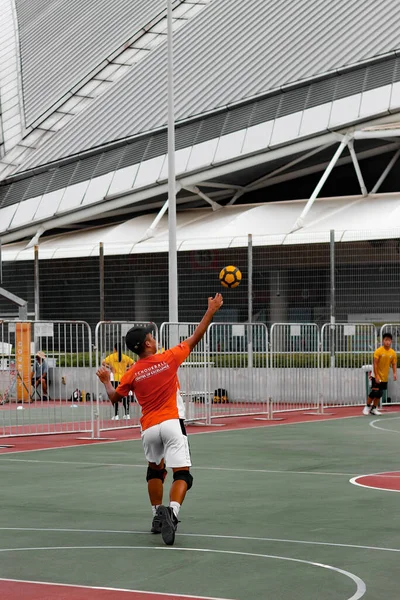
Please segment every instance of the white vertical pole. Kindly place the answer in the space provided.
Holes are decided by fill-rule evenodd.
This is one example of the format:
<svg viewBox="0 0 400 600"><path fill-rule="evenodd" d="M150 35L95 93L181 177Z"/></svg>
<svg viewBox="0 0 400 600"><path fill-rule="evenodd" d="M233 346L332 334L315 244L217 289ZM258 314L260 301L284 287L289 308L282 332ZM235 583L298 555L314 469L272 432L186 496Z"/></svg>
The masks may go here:
<svg viewBox="0 0 400 600"><path fill-rule="evenodd" d="M175 154L175 133L174 110L174 84L173 61L173 41L172 18L172 0L167 0L167 24L168 68L168 202L169 246L169 321L173 323L178 323L178 284L177 261L176 226L176 209Z"/></svg>
<svg viewBox="0 0 400 600"><path fill-rule="evenodd" d="M252 326L253 318L253 247L252 234L248 234L248 324L248 368L251 369L253 365L253 330ZM254 378L250 377L251 383L253 387L253 379ZM253 400L253 393L252 398Z"/></svg>
<svg viewBox="0 0 400 600"><path fill-rule="evenodd" d="M35 244L34 249L34 295L35 315L34 317L37 322L40 317L40 300L39 267L39 246ZM35 337L35 352L39 349L36 345L37 341Z"/></svg>

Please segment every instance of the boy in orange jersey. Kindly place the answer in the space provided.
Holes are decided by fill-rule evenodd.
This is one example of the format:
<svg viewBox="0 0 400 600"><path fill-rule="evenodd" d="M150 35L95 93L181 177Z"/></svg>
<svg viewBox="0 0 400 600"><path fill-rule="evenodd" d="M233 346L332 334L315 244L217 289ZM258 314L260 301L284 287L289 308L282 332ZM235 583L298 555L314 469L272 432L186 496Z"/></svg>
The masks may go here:
<svg viewBox="0 0 400 600"><path fill-rule="evenodd" d="M363 410L364 415L372 414L373 415L379 415L382 413L377 409L384 390L387 390L389 370L391 365L393 370L393 379L397 381L397 357L395 351L391 348L392 340L392 335L389 333L383 333L382 344L374 353L372 380L371 390L368 397L367 403Z"/></svg>
<svg viewBox="0 0 400 600"><path fill-rule="evenodd" d="M147 473L148 491L153 513L152 533L161 533L164 543L170 546L174 543L179 511L187 491L192 487L193 478L190 472L191 461L184 421L185 416L184 405L180 392L177 372L180 365L203 337L215 314L223 304L222 294L217 293L214 298L208 298L208 308L200 323L190 337L176 346L162 353L157 354L157 344L149 328L132 328L126 333L125 343L127 347L139 356L138 360L123 376L116 390L111 386L109 369L102 367L96 373L105 386L108 396L112 403L118 402L131 391L135 393L136 398L142 410L141 423L141 436L148 467ZM166 474L165 466L172 468L173 474L169 506L162 505L163 485Z"/></svg>

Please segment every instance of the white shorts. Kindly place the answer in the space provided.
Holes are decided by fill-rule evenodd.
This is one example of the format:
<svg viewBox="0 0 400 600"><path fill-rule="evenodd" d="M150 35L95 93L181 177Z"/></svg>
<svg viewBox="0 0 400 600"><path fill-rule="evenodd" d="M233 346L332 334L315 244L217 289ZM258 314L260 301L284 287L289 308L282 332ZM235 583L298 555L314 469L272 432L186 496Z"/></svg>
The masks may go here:
<svg viewBox="0 0 400 600"><path fill-rule="evenodd" d="M183 420L173 419L168 420L144 430L141 434L145 455L147 461L159 465L164 457L166 466L171 468L190 467L191 463L189 446Z"/></svg>

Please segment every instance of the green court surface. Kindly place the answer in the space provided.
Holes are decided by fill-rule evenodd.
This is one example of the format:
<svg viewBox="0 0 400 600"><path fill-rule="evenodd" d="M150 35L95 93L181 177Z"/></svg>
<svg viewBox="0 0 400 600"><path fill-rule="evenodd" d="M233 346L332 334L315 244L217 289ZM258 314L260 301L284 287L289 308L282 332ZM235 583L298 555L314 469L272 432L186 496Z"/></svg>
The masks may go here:
<svg viewBox="0 0 400 600"><path fill-rule="evenodd" d="M90 403L84 403L78 404L62 401L54 401L46 402L38 401L37 403L29 405L13 404L0 407L0 433L8 428L12 428L11 431L18 434L29 433L29 426L32 426L32 432L35 432L35 425L45 431L80 430L89 429L91 422L91 407ZM115 413L110 403L105 403L100 406L100 417L105 420L110 420ZM140 410L137 404L131 402L130 409L130 414L132 419L138 420L140 415ZM67 427L63 427L63 424L71 424L76 426ZM124 413L123 408L121 408L121 417Z"/></svg>
<svg viewBox="0 0 400 600"><path fill-rule="evenodd" d="M264 599L273 600L398 600L400 596L400 525L398 492L353 485L349 480L358 475L389 472L400 490L400 415L388 413L380 417L359 417L321 422L288 424L231 431L215 430L190 436L194 482L181 511L178 533L174 547L165 547L159 536L149 534L151 515L145 479L146 470L140 440L0 455L1 496L0 531L0 578L147 591L166 594L172 599L177 595L236 600ZM167 490L172 479L170 472L165 483Z"/></svg>

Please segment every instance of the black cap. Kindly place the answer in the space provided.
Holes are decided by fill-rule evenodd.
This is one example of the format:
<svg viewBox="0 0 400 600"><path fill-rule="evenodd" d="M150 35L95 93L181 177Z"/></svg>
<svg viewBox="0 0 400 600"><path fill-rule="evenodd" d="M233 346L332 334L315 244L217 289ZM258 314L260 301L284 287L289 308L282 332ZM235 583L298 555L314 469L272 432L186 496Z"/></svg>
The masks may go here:
<svg viewBox="0 0 400 600"><path fill-rule="evenodd" d="M148 334L153 332L153 327L132 327L127 333L125 339L125 343L128 349L132 351L137 354L140 354L143 349L143 345L145 341Z"/></svg>

